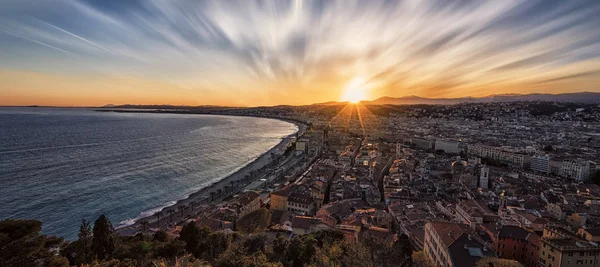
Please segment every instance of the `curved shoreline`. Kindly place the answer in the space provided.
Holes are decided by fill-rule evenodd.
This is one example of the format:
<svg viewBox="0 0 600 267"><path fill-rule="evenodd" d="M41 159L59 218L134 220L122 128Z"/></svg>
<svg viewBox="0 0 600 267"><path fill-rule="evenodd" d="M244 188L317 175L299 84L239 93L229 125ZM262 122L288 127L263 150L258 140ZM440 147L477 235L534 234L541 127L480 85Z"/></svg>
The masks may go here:
<svg viewBox="0 0 600 267"><path fill-rule="evenodd" d="M248 185L259 178L249 178L250 174L255 171L266 167L272 163L274 158L273 153L279 150L285 150L290 142L290 138L297 134L302 135L308 126L305 123L293 120L264 117L252 116L250 117L274 119L294 124L298 129L287 136L282 137L280 142L268 150L225 177L206 186L182 199L176 200L175 204L168 206L158 207L141 212L137 217L127 220L134 220L132 224L123 225L125 224L116 225L116 231L122 235L132 235L144 229L167 229L191 218L224 199L233 195L241 191ZM212 201L210 194L226 187L227 185L233 188L225 194L221 194ZM158 209L160 207L160 224L157 224L157 218L156 213L141 218L140 215L146 212ZM137 110L132 113L159 113L146 110L142 111ZM228 114L197 114L200 115L209 115L236 116ZM172 215L174 219L172 223L165 223L171 217ZM117 111L110 110L114 112L130 112L121 110ZM182 113L172 112L176 115ZM179 214L182 208L184 211ZM232 187L237 183L238 186ZM105 112L109 110L101 110ZM242 182L245 178L246 182Z"/></svg>

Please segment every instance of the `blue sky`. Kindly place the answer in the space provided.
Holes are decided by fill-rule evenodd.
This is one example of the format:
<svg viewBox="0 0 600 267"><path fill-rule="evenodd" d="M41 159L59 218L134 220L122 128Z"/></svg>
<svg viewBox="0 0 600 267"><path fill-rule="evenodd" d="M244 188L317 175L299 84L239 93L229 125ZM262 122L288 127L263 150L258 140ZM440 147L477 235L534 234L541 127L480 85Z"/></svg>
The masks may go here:
<svg viewBox="0 0 600 267"><path fill-rule="evenodd" d="M480 96L507 93L600 91L600 1L511 1L227 1L157 0L135 1L83 0L5 0L0 3L0 89L0 104L23 104L92 105L104 103L147 103L252 105L303 104L341 99L349 90L358 91L365 97L417 95L428 97Z"/></svg>

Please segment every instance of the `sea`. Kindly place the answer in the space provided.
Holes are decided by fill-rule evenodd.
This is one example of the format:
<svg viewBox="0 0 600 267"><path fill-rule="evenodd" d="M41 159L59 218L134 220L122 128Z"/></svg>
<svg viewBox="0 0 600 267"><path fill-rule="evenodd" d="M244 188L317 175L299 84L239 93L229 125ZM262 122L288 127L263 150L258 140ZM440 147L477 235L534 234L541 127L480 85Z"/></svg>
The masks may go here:
<svg viewBox="0 0 600 267"><path fill-rule="evenodd" d="M43 234L60 236L68 240L76 239L82 217L93 222L101 214L107 215L115 227L133 223L136 219L150 215L235 172L275 146L285 137L296 132L297 126L288 122L264 118L206 115L98 112L91 109L61 108L0 108L0 219L35 219L43 222L42 229Z"/></svg>

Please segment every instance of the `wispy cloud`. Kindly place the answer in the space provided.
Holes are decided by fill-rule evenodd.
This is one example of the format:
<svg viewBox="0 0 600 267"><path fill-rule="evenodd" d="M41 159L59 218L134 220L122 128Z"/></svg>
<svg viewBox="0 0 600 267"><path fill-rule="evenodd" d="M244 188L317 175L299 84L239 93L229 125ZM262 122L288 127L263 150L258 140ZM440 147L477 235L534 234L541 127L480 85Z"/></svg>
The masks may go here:
<svg viewBox="0 0 600 267"><path fill-rule="evenodd" d="M68 54L73 54L70 52L65 50L51 45L34 39L15 33L4 30L0 30L1 31L9 35L16 37L35 43L46 47L58 51Z"/></svg>
<svg viewBox="0 0 600 267"><path fill-rule="evenodd" d="M82 41L98 48L110 53L114 53L113 52L106 48L98 44L80 36L70 32L66 30L51 24L42 20L37 19L37 21L38 21L44 24L61 32L65 33Z"/></svg>
<svg viewBox="0 0 600 267"><path fill-rule="evenodd" d="M61 61L60 69L84 61L95 72L103 74L116 72L176 84L199 94L217 91L232 98L249 95L269 97L264 102L280 100L282 96L295 96L289 103L306 103L338 98L344 84L357 77L364 79L372 90L371 96L392 95L455 96L480 95L503 92L527 92L532 90L553 92L570 91L598 91L600 46L600 1L544 1L526 0L486 1L377 1L344 0L340 1L193 1L189 0L105 1L77 1L51 0L43 7L17 2L7 2L0 22L11 27L2 31L15 33L0 39L18 38L40 44L55 51L78 54L79 58ZM565 88L565 81L578 79L589 81L573 83L573 88ZM22 49L17 46L9 45L0 49L7 52ZM9 60L0 67L11 68ZM526 87L537 82L537 87ZM55 57L65 57L58 52Z"/></svg>

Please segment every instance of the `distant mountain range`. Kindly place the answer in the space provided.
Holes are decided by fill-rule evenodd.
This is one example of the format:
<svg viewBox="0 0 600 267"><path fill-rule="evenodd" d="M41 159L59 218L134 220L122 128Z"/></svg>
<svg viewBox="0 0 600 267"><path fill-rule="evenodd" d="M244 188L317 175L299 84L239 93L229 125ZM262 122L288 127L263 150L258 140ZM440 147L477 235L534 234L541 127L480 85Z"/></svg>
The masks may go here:
<svg viewBox="0 0 600 267"><path fill-rule="evenodd" d="M447 105L463 103L479 103L502 102L531 101L568 102L593 103L600 103L600 93L594 92L581 92L577 93L553 94L542 94L538 93L530 94L502 94L476 98L477 97L449 98L426 98L417 96L391 97L383 97L370 101L362 101L363 104L380 105L414 105L418 104L437 105ZM229 109L237 107L217 106L206 105L202 106L192 106L162 105L140 105L126 104L122 105L106 104L102 108L139 109L187 109L191 108L212 109ZM312 105L341 105L347 102L343 102L329 101L331 102L317 103Z"/></svg>
<svg viewBox="0 0 600 267"><path fill-rule="evenodd" d="M581 92L579 93L551 94L540 94L536 93L532 94L509 94L493 95L477 98L473 97L453 98L426 98L415 96L408 96L396 98L392 97L382 97L372 101L362 101L363 104L384 105L403 105L426 104L441 104L445 105L449 104L468 103L506 102L525 101L544 101L567 102L600 103L600 93L590 92ZM322 103L326 105L334 104L332 102Z"/></svg>

